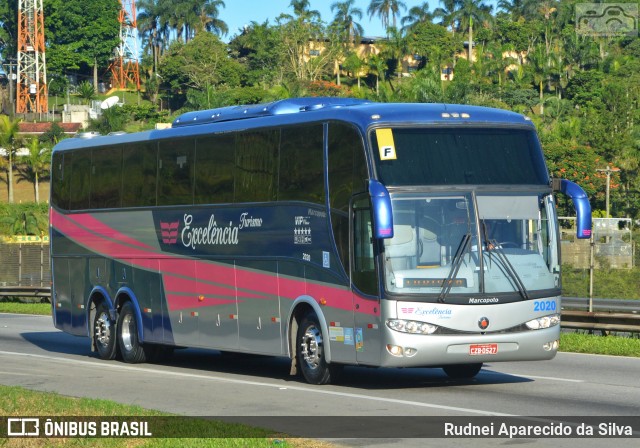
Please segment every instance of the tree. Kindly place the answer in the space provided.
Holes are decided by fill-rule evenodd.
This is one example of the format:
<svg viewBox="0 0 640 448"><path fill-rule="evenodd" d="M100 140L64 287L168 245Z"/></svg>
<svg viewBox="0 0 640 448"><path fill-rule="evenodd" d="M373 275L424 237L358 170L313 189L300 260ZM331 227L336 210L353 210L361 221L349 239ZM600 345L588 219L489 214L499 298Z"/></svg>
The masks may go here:
<svg viewBox="0 0 640 448"><path fill-rule="evenodd" d="M482 0L457 0L458 8L454 13L454 17L460 24L460 28L468 30L468 58L469 62L473 62L473 24L474 20L481 23L492 19L491 12L492 7L484 4Z"/></svg>
<svg viewBox="0 0 640 448"><path fill-rule="evenodd" d="M413 30L417 25L424 23L430 23L434 18L434 14L429 10L429 6L428 2L424 2L419 6L415 6L409 9L407 16L403 17L401 21L402 27L402 31L406 33Z"/></svg>
<svg viewBox="0 0 640 448"><path fill-rule="evenodd" d="M29 151L28 155L21 157L21 161L26 166L23 170L23 177L34 183L34 196L36 204L40 202L39 189L39 181L48 173L50 169L51 149L42 147L38 138L34 137L30 139L28 147Z"/></svg>
<svg viewBox="0 0 640 448"><path fill-rule="evenodd" d="M244 66L242 82L246 85L252 86L259 85L266 90L274 86L282 84L284 76L285 52L278 28L270 26L266 20L263 24L252 22L238 35L232 39L229 45L232 57Z"/></svg>
<svg viewBox="0 0 640 448"><path fill-rule="evenodd" d="M4 1L0 3L0 54L8 55L10 54L15 55L17 48L17 1Z"/></svg>
<svg viewBox="0 0 640 448"><path fill-rule="evenodd" d="M367 62L369 67L369 72L374 74L376 77L376 95L380 94L379 82L382 77L383 82L385 78L385 73L387 69L386 63L383 58L376 54L372 54L369 58Z"/></svg>
<svg viewBox="0 0 640 448"><path fill-rule="evenodd" d="M4 161L4 156L1 160L7 173L8 195L9 204L14 202L13 179L13 159L15 151L18 145L18 140L17 135L19 131L19 125L20 119L11 119L9 116L1 114L0 117L0 147L6 151L8 157L8 161Z"/></svg>
<svg viewBox="0 0 640 448"><path fill-rule="evenodd" d="M226 35L228 32L228 28L225 22L218 18L220 7L225 7L225 3L221 0L193 0L200 22L199 30L206 30L214 33L218 35Z"/></svg>
<svg viewBox="0 0 640 448"><path fill-rule="evenodd" d="M63 77L70 69L80 69L84 66L93 70L93 85L97 92L99 67L106 67L113 56L113 51L119 43L120 24L118 22L118 14L120 10L120 3L115 0L93 0L89 9L85 0L50 0L44 3L47 46L47 67L49 72Z"/></svg>
<svg viewBox="0 0 640 448"><path fill-rule="evenodd" d="M363 27L355 19L362 20L362 11L360 8L354 7L355 0L347 0L343 2L336 2L331 5L331 11L336 13L335 14L333 23L337 26L344 39L346 46L357 44L360 37L364 32Z"/></svg>
<svg viewBox="0 0 640 448"><path fill-rule="evenodd" d="M84 81L79 84L78 88L78 92L79 96L85 100L89 104L91 104L91 100L95 98L96 96L94 87L88 81Z"/></svg>
<svg viewBox="0 0 640 448"><path fill-rule="evenodd" d="M334 34L328 33L323 23L316 20L320 15L299 11L296 18L283 14L277 18L278 33L284 49L286 70L293 74L296 81L315 81L332 66L341 50L341 47Z"/></svg>
<svg viewBox="0 0 640 448"><path fill-rule="evenodd" d="M442 7L439 7L435 9L433 14L435 18L440 18L440 24L445 27L450 27L452 33L456 33L456 24L457 20L455 14L456 16L457 6L458 0L441 0Z"/></svg>
<svg viewBox="0 0 640 448"><path fill-rule="evenodd" d="M361 75L360 73L365 65L364 61L361 59L357 53L352 51L348 53L344 60L342 64L346 71L351 73L353 78L354 76L357 80L358 90L361 86Z"/></svg>
<svg viewBox="0 0 640 448"><path fill-rule="evenodd" d="M406 6L405 3L399 0L371 0L370 4L367 10L369 17L372 18L377 15L380 19L384 28L388 29L390 25L396 28L396 17L400 14L400 10L406 10Z"/></svg>
<svg viewBox="0 0 640 448"><path fill-rule="evenodd" d="M321 14L316 10L310 10L310 0L291 0L290 4L289 6L293 8L295 17L304 21L316 22L320 21Z"/></svg>
<svg viewBox="0 0 640 448"><path fill-rule="evenodd" d="M147 42L144 47L145 51L150 52L152 57L153 73L157 73L159 58L163 52L165 47L164 36L168 36L168 27L166 23L162 24L162 15L163 11L161 4L158 0L139 0L137 4L139 11L137 21L140 38Z"/></svg>
<svg viewBox="0 0 640 448"><path fill-rule="evenodd" d="M174 95L172 109L181 108L185 100L188 89L193 89L204 91L210 86L217 87L223 86L235 87L240 85L242 67L238 61L229 58L227 47L218 37L210 33L199 33L191 40L185 44L181 42L174 42L160 61L159 72L163 82Z"/></svg>
<svg viewBox="0 0 640 448"><path fill-rule="evenodd" d="M539 88L539 98L540 114L544 116L544 101L543 90L544 82L549 73L549 68L547 62L547 58L543 45L537 45L533 50L528 53L527 58L528 62L527 66L533 78L534 84Z"/></svg>

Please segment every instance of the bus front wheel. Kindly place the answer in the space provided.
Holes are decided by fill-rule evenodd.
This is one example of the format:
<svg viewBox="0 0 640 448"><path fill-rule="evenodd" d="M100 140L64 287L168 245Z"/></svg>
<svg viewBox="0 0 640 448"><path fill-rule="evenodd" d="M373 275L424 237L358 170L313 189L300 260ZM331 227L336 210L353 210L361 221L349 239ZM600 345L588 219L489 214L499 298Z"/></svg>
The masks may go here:
<svg viewBox="0 0 640 448"><path fill-rule="evenodd" d="M329 383L337 377L341 366L327 363L325 356L325 348L322 331L319 321L315 313L310 313L303 318L298 330L296 340L296 350L297 362L306 381L312 384L320 385Z"/></svg>
<svg viewBox="0 0 640 448"><path fill-rule="evenodd" d="M116 358L117 353L116 330L116 323L111 319L109 309L104 302L100 302L97 306L93 324L93 342L99 357L104 360L112 360Z"/></svg>
<svg viewBox="0 0 640 448"><path fill-rule="evenodd" d="M148 357L149 346L146 346L139 342L137 323L133 306L130 302L126 302L122 307L119 314L117 326L118 342L123 361L130 363L138 363L145 362Z"/></svg>
<svg viewBox="0 0 640 448"><path fill-rule="evenodd" d="M481 369L483 365L482 363L475 363L473 364L467 364L449 365L443 367L444 372L451 378L456 379L469 379L474 377L478 374Z"/></svg>

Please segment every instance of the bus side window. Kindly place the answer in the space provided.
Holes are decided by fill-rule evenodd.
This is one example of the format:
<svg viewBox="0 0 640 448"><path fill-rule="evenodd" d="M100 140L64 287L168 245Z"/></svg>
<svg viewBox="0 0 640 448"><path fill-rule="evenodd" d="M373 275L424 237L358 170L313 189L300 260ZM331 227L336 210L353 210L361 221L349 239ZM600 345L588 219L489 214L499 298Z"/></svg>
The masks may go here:
<svg viewBox="0 0 640 448"><path fill-rule="evenodd" d="M193 203L193 188L195 148L195 140L191 139L162 141L159 146L158 167L159 176L158 179L158 205L180 205Z"/></svg>
<svg viewBox="0 0 640 448"><path fill-rule="evenodd" d="M121 206L121 193L122 183L121 179L122 167L122 146L116 146L110 147L93 148L92 153L91 182L91 191L90 204L91 208L115 208Z"/></svg>
<svg viewBox="0 0 640 448"><path fill-rule="evenodd" d="M69 206L69 183L71 164L71 153L54 152L51 167L52 174L51 178L53 179L51 187L52 195L52 203L61 209L67 210Z"/></svg>
<svg viewBox="0 0 640 448"><path fill-rule="evenodd" d="M71 170L66 170L67 166L65 166L66 175L70 176L69 189L69 210L77 210L88 209L90 204L90 187L91 151L74 151L71 160Z"/></svg>
<svg viewBox="0 0 640 448"><path fill-rule="evenodd" d="M195 191L194 204L218 203L232 203L234 199L235 138L234 134L230 133L199 138L196 144L195 183Z"/></svg>
<svg viewBox="0 0 640 448"><path fill-rule="evenodd" d="M352 281L356 288L366 294L374 295L378 295L378 287L374 251L373 227L372 222L371 209L369 197L365 195L354 199L352 208L353 218L353 252L352 275Z"/></svg>
<svg viewBox="0 0 640 448"><path fill-rule="evenodd" d="M157 160L157 143L146 143L138 146L126 145L123 149L122 190L122 207L156 206Z"/></svg>
<svg viewBox="0 0 640 448"><path fill-rule="evenodd" d="M278 168L277 161L280 138L280 129L270 129L269 130L251 131L244 132L237 135L235 147L235 155L236 159L234 180L235 202L267 202L276 200L276 195Z"/></svg>
<svg viewBox="0 0 640 448"><path fill-rule="evenodd" d="M323 124L313 124L311 125L287 127L282 129L280 146L279 163L279 170L278 201L305 201L325 205L325 194L323 170L324 159L323 154Z"/></svg>

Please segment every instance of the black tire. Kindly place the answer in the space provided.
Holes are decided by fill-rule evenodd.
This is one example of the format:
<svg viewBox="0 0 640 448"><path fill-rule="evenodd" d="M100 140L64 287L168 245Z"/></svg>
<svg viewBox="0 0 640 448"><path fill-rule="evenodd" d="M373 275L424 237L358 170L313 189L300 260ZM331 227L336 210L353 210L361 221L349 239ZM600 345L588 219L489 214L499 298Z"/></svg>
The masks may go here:
<svg viewBox="0 0 640 448"><path fill-rule="evenodd" d="M327 364L324 352L324 341L321 327L318 319L315 313L308 313L302 320L298 328L296 339L296 349L297 363L303 376L308 383L317 385L328 384L336 380L342 366L334 364Z"/></svg>
<svg viewBox="0 0 640 448"><path fill-rule="evenodd" d="M130 363L140 363L144 362L151 357L153 350L153 346L140 343L138 336L138 328L134 308L131 302L126 302L122 307L120 311L117 324L118 344L123 361Z"/></svg>
<svg viewBox="0 0 640 448"><path fill-rule="evenodd" d="M116 322L111 319L109 309L104 302L100 302L96 307L96 311L92 325L92 340L99 358L106 360L112 360L116 358L117 354L117 339Z"/></svg>
<svg viewBox="0 0 640 448"><path fill-rule="evenodd" d="M473 364L466 364L450 365L442 367L444 371L451 379L469 379L475 377L480 371L484 363L475 363Z"/></svg>

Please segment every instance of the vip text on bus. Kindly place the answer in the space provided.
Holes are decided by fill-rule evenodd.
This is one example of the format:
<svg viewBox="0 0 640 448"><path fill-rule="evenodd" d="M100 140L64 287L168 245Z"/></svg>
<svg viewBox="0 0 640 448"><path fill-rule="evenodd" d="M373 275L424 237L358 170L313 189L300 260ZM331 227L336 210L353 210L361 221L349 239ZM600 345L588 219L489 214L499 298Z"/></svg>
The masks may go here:
<svg viewBox="0 0 640 448"><path fill-rule="evenodd" d="M72 334L90 337L91 347L101 359L119 358L131 363L148 361L179 346L290 357L292 373L301 373L309 383L323 384L335 379L344 365L391 367L441 367L452 378L473 378L485 362L552 359L556 354L560 332L561 268L555 191L568 195L576 208L578 239L591 236L591 211L585 191L570 181L550 178L533 124L520 114L488 108L440 104L382 104L353 99L297 98L263 104L184 113L167 129L129 134L66 139L56 146L52 155L50 228L53 284L52 304L55 327Z"/></svg>

